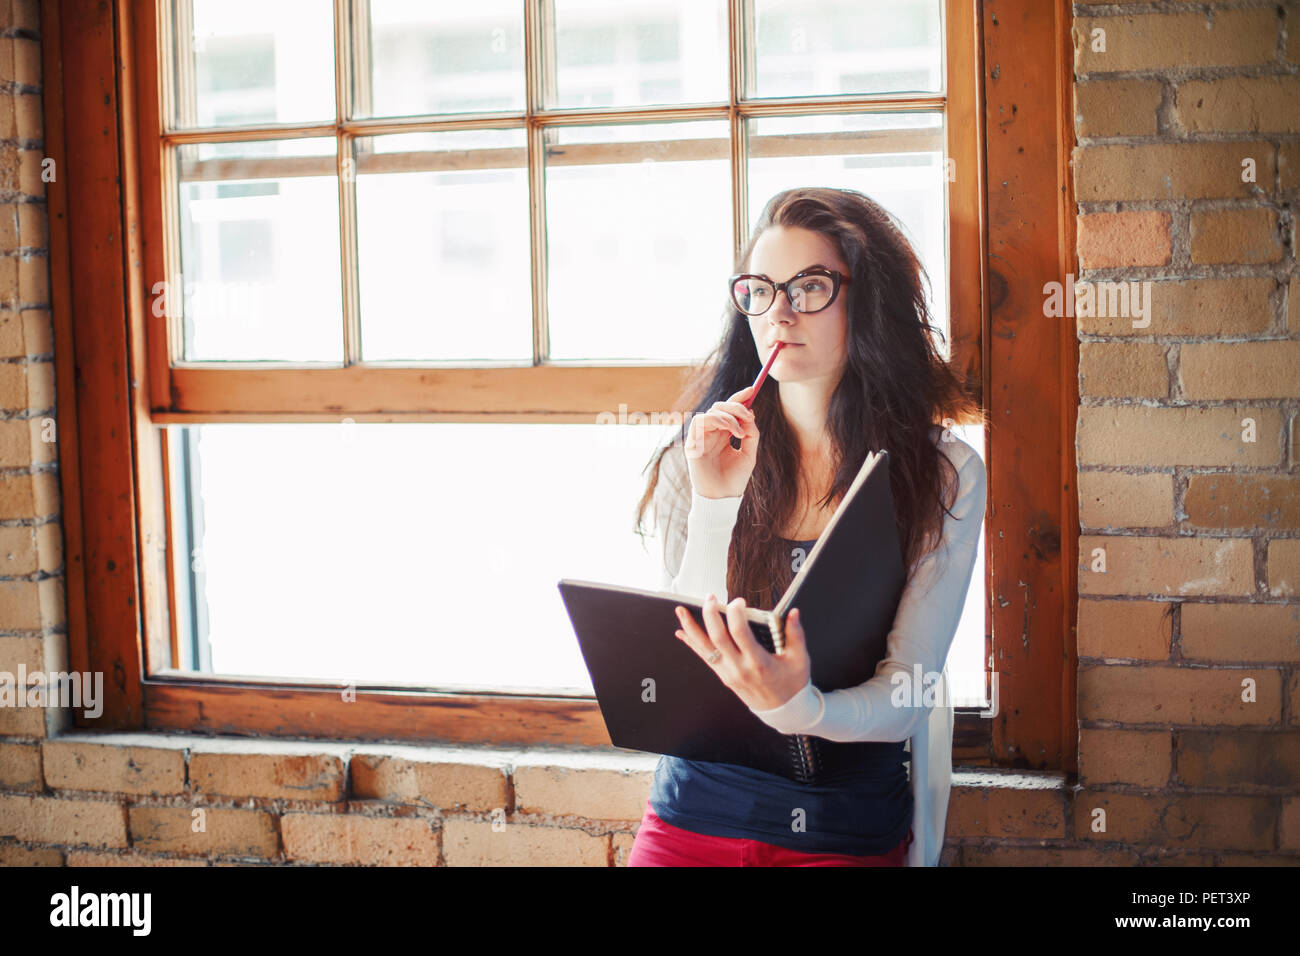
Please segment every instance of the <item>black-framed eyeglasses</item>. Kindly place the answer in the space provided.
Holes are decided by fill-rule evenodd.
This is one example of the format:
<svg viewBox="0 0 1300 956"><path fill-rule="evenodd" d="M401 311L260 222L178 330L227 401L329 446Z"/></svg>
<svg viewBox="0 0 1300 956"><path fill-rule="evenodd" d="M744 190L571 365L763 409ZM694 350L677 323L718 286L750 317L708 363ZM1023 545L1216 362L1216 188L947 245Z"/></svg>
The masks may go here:
<svg viewBox="0 0 1300 956"><path fill-rule="evenodd" d="M778 293L784 289L794 311L804 314L814 313L825 309L834 302L842 285L849 284L850 278L837 271L817 268L803 271L784 283L774 283L765 276L746 274L733 275L729 280L732 301L741 312L750 316L760 316L770 309Z"/></svg>

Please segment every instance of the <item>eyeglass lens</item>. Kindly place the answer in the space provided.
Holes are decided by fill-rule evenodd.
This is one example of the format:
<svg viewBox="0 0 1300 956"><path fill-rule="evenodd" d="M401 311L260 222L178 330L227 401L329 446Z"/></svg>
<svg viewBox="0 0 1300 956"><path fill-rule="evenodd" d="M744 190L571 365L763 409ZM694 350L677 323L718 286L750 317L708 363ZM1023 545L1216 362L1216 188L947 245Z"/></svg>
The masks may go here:
<svg viewBox="0 0 1300 956"><path fill-rule="evenodd" d="M835 286L831 277L820 275L802 276L786 287L786 292L795 311L803 313L815 312L828 306ZM737 279L733 286L733 298L738 308L743 312L750 315L762 314L770 308L775 295L775 287L771 282L755 277Z"/></svg>

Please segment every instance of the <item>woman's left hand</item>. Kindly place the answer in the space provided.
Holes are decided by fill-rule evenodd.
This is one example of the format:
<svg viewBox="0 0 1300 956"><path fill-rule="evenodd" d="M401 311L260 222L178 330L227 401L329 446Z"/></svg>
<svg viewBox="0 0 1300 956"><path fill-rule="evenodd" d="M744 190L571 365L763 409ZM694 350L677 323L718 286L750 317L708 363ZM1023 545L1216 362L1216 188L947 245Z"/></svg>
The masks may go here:
<svg viewBox="0 0 1300 956"><path fill-rule="evenodd" d="M785 646L781 653L773 654L760 645L754 637L745 614L745 601L738 597L727 605L724 619L720 602L711 593L705 600L702 614L707 629L701 628L687 609L678 605L676 612L682 627L674 633L708 663L713 654L720 652L721 656L710 664L721 680L752 710L770 710L785 704L804 688L810 679L811 664L798 611L792 611L785 619Z"/></svg>

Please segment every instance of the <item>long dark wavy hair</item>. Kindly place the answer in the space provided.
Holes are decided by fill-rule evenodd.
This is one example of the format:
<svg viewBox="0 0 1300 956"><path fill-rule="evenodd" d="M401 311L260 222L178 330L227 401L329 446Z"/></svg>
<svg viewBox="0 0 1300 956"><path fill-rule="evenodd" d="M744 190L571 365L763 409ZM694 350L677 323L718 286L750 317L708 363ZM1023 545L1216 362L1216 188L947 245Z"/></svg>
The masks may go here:
<svg viewBox="0 0 1300 956"><path fill-rule="evenodd" d="M852 278L840 293L847 296L846 365L830 400L826 425L831 440L833 477L830 489L801 489L819 508L841 499L869 453L886 448L890 455L891 486L905 565L909 570L940 542L943 518L956 498L956 470L931 437L932 424L987 422L986 413L938 351L929 333L943 334L931 324L923 290L925 271L894 217L859 191L825 188L797 188L778 193L767 204L734 270L746 273L756 240L771 226L799 227L822 234L839 250ZM777 388L762 388L752 406L760 433L755 468L742 498L728 553L726 585L729 597L743 596L749 606L770 609L794 577L790 549L777 535L795 513L802 479L796 437L782 412ZM665 565L677 573L691 493L683 446L690 418L671 440L656 451L645 468L651 474L636 510L636 531L645 537L647 510L653 502L656 529L664 535ZM703 363L678 404L700 413L752 383L761 367L748 319L728 299L723 339ZM946 463L948 475L941 480L941 462Z"/></svg>

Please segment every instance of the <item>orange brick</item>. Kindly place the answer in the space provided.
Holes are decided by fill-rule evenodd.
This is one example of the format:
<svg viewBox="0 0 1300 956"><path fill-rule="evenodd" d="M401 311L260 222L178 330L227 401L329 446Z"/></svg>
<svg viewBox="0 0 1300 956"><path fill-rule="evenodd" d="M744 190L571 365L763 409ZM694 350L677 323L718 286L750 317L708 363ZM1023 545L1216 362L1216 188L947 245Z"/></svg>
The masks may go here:
<svg viewBox="0 0 1300 956"><path fill-rule="evenodd" d="M129 825L133 847L148 851L195 855L248 856L267 858L277 855L278 846L273 815L261 811L204 807L177 807L131 806L129 810Z"/></svg>
<svg viewBox="0 0 1300 956"><path fill-rule="evenodd" d="M1284 31L1286 35L1286 58L1293 63L1300 63L1300 11L1293 2L1288 2L1283 9L1285 14L1285 22Z"/></svg>
<svg viewBox="0 0 1300 956"><path fill-rule="evenodd" d="M513 776L517 811L525 813L579 816L590 819L621 820L635 822L641 820L651 787L656 758L631 755L579 754L558 758L556 754L545 752L524 756L516 766Z"/></svg>
<svg viewBox="0 0 1300 956"><path fill-rule="evenodd" d="M460 750L393 746L366 750L353 755L350 766L352 794L358 798L452 810L487 811L506 807L508 756L500 752L475 752L468 749Z"/></svg>
<svg viewBox="0 0 1300 956"><path fill-rule="evenodd" d="M36 796L0 794L0 833L25 842L72 845L85 844L97 846L126 847L126 825L124 808L118 803Z"/></svg>
<svg viewBox="0 0 1300 956"><path fill-rule="evenodd" d="M1288 291L1287 330L1293 333L1300 333L1300 276L1295 276L1290 280Z"/></svg>
<svg viewBox="0 0 1300 956"><path fill-rule="evenodd" d="M984 774L962 771L953 774L948 813L947 832L950 837L1016 837L1046 839L1061 838L1066 835L1066 793L1062 778L1055 774L1001 773Z"/></svg>
<svg viewBox="0 0 1300 956"><path fill-rule="evenodd" d="M34 866L53 867L60 867L64 865L64 861L62 851L53 848L41 847L27 847L16 844L0 844L0 867L30 867Z"/></svg>
<svg viewBox="0 0 1300 956"><path fill-rule="evenodd" d="M34 355L53 356L53 327L51 314L49 309L32 308L21 311L24 340L26 344L23 354Z"/></svg>
<svg viewBox="0 0 1300 956"><path fill-rule="evenodd" d="M1158 211L1141 212L1099 213L1079 216L1077 220L1077 252L1084 269L1139 266L1159 266L1168 264L1171 258L1170 213Z"/></svg>
<svg viewBox="0 0 1300 956"><path fill-rule="evenodd" d="M6 255L0 252L0 306L10 309L18 308L20 304L19 260L14 254ZM0 188L14 188L14 184L9 181L7 165L4 161L7 157L7 152L0 148Z"/></svg>
<svg viewBox="0 0 1300 956"><path fill-rule="evenodd" d="M1082 406L1078 413L1076 436L1077 457L1079 465L1126 465L1168 468L1177 465L1208 467L1219 466L1272 466L1281 465L1280 440L1284 423L1279 409L1248 406L1182 407L1157 408L1135 405Z"/></svg>
<svg viewBox="0 0 1300 956"><path fill-rule="evenodd" d="M37 708L16 708L0 707L0 736L17 736L44 737L47 733L47 712Z"/></svg>
<svg viewBox="0 0 1300 956"><path fill-rule="evenodd" d="M1183 724L1207 726L1281 726L1281 674L1276 670L1263 667L1247 669L1215 669L1148 664L1138 665L1081 665L1078 676L1078 707L1081 720L1103 720L1134 724ZM1243 681L1248 678L1255 682L1255 702L1243 701Z"/></svg>
<svg viewBox="0 0 1300 956"><path fill-rule="evenodd" d="M1192 80L1179 85L1175 100L1177 113L1184 128L1190 132L1300 132L1300 76L1273 76L1253 77L1231 76L1209 80Z"/></svg>
<svg viewBox="0 0 1300 956"><path fill-rule="evenodd" d="M1169 731L1138 731L1119 729L1095 729L1081 728L1079 743L1079 781L1088 786L1104 784L1126 784L1154 788L1168 787L1171 772L1172 736Z"/></svg>
<svg viewBox="0 0 1300 956"><path fill-rule="evenodd" d="M40 745L0 740L0 789L37 791L43 790Z"/></svg>
<svg viewBox="0 0 1300 956"><path fill-rule="evenodd" d="M1148 601L1080 599L1078 603L1078 653L1080 657L1120 659L1167 660L1170 654L1172 625L1171 618L1172 604Z"/></svg>
<svg viewBox="0 0 1300 956"><path fill-rule="evenodd" d="M41 99L39 95L34 93L22 93L12 96L14 138L24 140L43 140L43 120ZM37 242L36 246L45 246L44 242ZM30 242L26 245L34 245Z"/></svg>
<svg viewBox="0 0 1300 956"><path fill-rule="evenodd" d="M34 39L15 37L13 43L13 79L18 83L25 86L40 86L42 79L40 53L40 42Z"/></svg>
<svg viewBox="0 0 1300 956"><path fill-rule="evenodd" d="M1284 800L1281 817L1280 836L1280 845L1283 849L1300 850L1300 797L1289 797Z"/></svg>
<svg viewBox="0 0 1300 956"><path fill-rule="evenodd" d="M0 410L13 411L22 411L28 407L27 368L25 363L0 363ZM10 467L22 464L22 461L6 461L2 463Z"/></svg>
<svg viewBox="0 0 1300 956"><path fill-rule="evenodd" d="M1215 473L1189 476L1185 504L1189 523L1196 526L1224 529L1300 530L1300 478L1284 475Z"/></svg>
<svg viewBox="0 0 1300 956"><path fill-rule="evenodd" d="M49 314L41 310L30 310L25 312L13 311L0 311L0 357L27 357L41 353L49 354L51 347L48 343L48 334L42 339L38 334L43 325L49 327ZM43 322L37 320L36 316L44 316Z"/></svg>
<svg viewBox="0 0 1300 956"><path fill-rule="evenodd" d="M255 741L228 740L220 742L208 741L195 745L190 756L190 781L193 792L226 796L338 802L343 799L343 785L347 750L318 744L259 740Z"/></svg>
<svg viewBox="0 0 1300 956"><path fill-rule="evenodd" d="M43 150L29 149L19 145L5 147L5 158L3 174L3 181L8 188L18 193L20 198L28 201L45 199L45 182L42 175L43 169L49 167L45 162L46 157ZM18 256L20 279L19 299L24 302L35 302L23 292L31 289L32 272L29 254L23 253ZM49 261L41 257L43 265Z"/></svg>
<svg viewBox="0 0 1300 956"><path fill-rule="evenodd" d="M1079 373L1080 395L1092 397L1121 397L1168 398L1170 389L1167 362L1169 346L1157 343L1103 342L1085 342L1080 344Z"/></svg>
<svg viewBox="0 0 1300 956"><path fill-rule="evenodd" d="M507 819L504 828L494 831L492 822L460 818L449 818L444 821L442 835L443 856L446 866L609 866L610 840L607 835L593 835L582 830L532 825Z"/></svg>
<svg viewBox="0 0 1300 956"><path fill-rule="evenodd" d="M181 749L130 745L124 741L141 735L115 735L106 739L90 740L73 736L46 741L43 746L46 780L50 788L137 794L180 794L185 790L184 754Z"/></svg>
<svg viewBox="0 0 1300 956"><path fill-rule="evenodd" d="M1192 400L1270 398L1288 398L1300 395L1300 341L1268 341L1235 343L1187 344L1182 346L1179 373L1184 397Z"/></svg>
<svg viewBox="0 0 1300 956"><path fill-rule="evenodd" d="M1190 253L1192 261L1199 264L1238 263L1264 263L1280 261L1283 254L1283 246L1278 228L1278 216L1274 210L1265 208L1247 208L1216 210L1192 210L1189 231L1191 244Z"/></svg>
<svg viewBox="0 0 1300 956"><path fill-rule="evenodd" d="M437 866L439 854L438 836L431 821L415 817L372 817L348 814L287 813L280 819L286 858L325 863L330 862L358 865Z"/></svg>
<svg viewBox="0 0 1300 956"><path fill-rule="evenodd" d="M1262 141L1089 146L1074 148L1072 155L1077 200L1081 202L1215 198L1250 198L1259 187L1271 192L1275 169L1274 146ZM1245 183L1243 161L1254 160L1254 178Z"/></svg>
<svg viewBox="0 0 1300 956"><path fill-rule="evenodd" d="M39 513L36 509L37 491L35 486L39 476L30 474L0 473L0 519L17 519L30 518Z"/></svg>
<svg viewBox="0 0 1300 956"><path fill-rule="evenodd" d="M0 527L0 574L7 576L16 576L34 573L38 568L36 543L37 539L37 527L29 525Z"/></svg>
<svg viewBox="0 0 1300 956"><path fill-rule="evenodd" d="M1073 85L1076 102L1076 133L1081 138L1133 135L1154 135L1157 131L1156 114L1162 100L1163 88L1158 80L1132 80L1124 79L1084 82Z"/></svg>
<svg viewBox="0 0 1300 956"><path fill-rule="evenodd" d="M1248 596L1254 592L1253 547L1249 538L1141 537L1124 535L1088 536L1079 538L1079 594L1148 596L1223 595Z"/></svg>
<svg viewBox="0 0 1300 956"><path fill-rule="evenodd" d="M1280 662L1300 660L1300 606L1294 605L1187 602L1183 605L1181 615L1181 650L1183 658L1193 660L1221 661L1227 663Z"/></svg>
<svg viewBox="0 0 1300 956"><path fill-rule="evenodd" d="M40 590L39 582L20 580L12 581L0 581L0 620L4 621L7 628L18 630L30 630L39 629L42 625Z"/></svg>
<svg viewBox="0 0 1300 956"><path fill-rule="evenodd" d="M1078 472L1079 508L1080 524L1086 528L1162 528L1173 524L1173 475L1157 473L1137 474L1088 470Z"/></svg>
<svg viewBox="0 0 1300 956"><path fill-rule="evenodd" d="M1132 794L1095 790L1079 792L1075 801L1075 839L1087 841L1205 850L1214 849L1271 850L1276 816L1270 797L1182 795L1178 796ZM1105 832L1093 832L1094 821L1101 819L1093 812L1099 808L1104 810Z"/></svg>
<svg viewBox="0 0 1300 956"><path fill-rule="evenodd" d="M39 570L54 573L58 572L63 563L63 530L57 522L49 521L36 526L37 551L39 558Z"/></svg>
<svg viewBox="0 0 1300 956"><path fill-rule="evenodd" d="M1268 541L1266 558L1269 594L1273 597L1291 598L1300 592L1300 539L1276 539Z"/></svg>
<svg viewBox="0 0 1300 956"><path fill-rule="evenodd" d="M1159 333L1187 336L1206 335L1238 335L1268 331L1273 325L1273 308L1269 300L1276 283L1271 277L1252 278L1159 280L1152 283L1149 299L1151 323L1147 329L1133 329L1130 319L1102 317L1080 319L1081 329L1098 334L1152 334L1154 329Z"/></svg>
<svg viewBox="0 0 1300 956"><path fill-rule="evenodd" d="M58 474L56 470L40 470L31 475L34 512L22 517L56 517L62 510L61 495Z"/></svg>
<svg viewBox="0 0 1300 956"><path fill-rule="evenodd" d="M33 671L44 671L43 639L39 637L0 636L0 670L13 674L15 682L20 666L30 675Z"/></svg>
<svg viewBox="0 0 1300 956"><path fill-rule="evenodd" d="M21 318L21 313L10 311L0 311L0 357L14 357L26 355L26 342L24 336L24 325Z"/></svg>
<svg viewBox="0 0 1300 956"><path fill-rule="evenodd" d="M54 366L52 362L32 360L24 365L27 375L27 407L33 414L32 422L34 426L39 419L36 413L45 413L44 417L53 412L56 401L56 392ZM54 460L52 455L41 456L46 460ZM32 454L39 455L41 450L37 449ZM39 429L34 433L39 436Z"/></svg>
<svg viewBox="0 0 1300 956"><path fill-rule="evenodd" d="M40 34L40 0L14 0L11 6L10 26L16 29L24 29Z"/></svg>
<svg viewBox="0 0 1300 956"><path fill-rule="evenodd" d="M1194 64L1199 67L1240 66L1273 62L1278 33L1278 20L1270 8L1220 12L1211 20L1201 13L1162 13L1090 18L1076 17L1072 32L1075 52L1075 73L1082 74L1128 71L1159 70ZM1104 30L1105 52L1094 49L1094 32L1097 28Z"/></svg>
<svg viewBox="0 0 1300 956"><path fill-rule="evenodd" d="M1300 732L1272 733L1247 730L1217 731L1181 731L1176 736L1177 760L1177 781L1191 787L1206 788L1271 787L1300 791Z"/></svg>
<svg viewBox="0 0 1300 956"><path fill-rule="evenodd" d="M0 249L12 252L20 246L18 221L20 204L12 203L0 204ZM6 124L12 128L13 100L10 96L0 96L0 125ZM3 138L12 138L12 133L4 132Z"/></svg>

